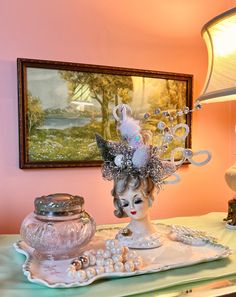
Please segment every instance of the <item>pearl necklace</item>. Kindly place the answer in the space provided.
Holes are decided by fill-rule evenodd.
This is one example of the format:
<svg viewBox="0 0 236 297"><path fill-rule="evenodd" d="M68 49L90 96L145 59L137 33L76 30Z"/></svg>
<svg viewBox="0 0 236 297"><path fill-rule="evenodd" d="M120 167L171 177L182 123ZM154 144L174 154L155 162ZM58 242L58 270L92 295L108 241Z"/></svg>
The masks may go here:
<svg viewBox="0 0 236 297"><path fill-rule="evenodd" d="M67 270L69 276L76 279L80 282L85 282L94 277L98 275L109 273L120 272L118 273L132 272L141 268L143 263L143 259L134 251L130 251L128 247L120 245L117 240L105 240L105 249L91 250L86 251L80 256L72 261L70 265Z"/></svg>
<svg viewBox="0 0 236 297"><path fill-rule="evenodd" d="M199 246L205 245L211 243L215 243L216 241L215 237L207 236L205 232L200 231L191 229L187 227L183 226L172 225L171 228L170 238L173 240L182 242L188 245Z"/></svg>

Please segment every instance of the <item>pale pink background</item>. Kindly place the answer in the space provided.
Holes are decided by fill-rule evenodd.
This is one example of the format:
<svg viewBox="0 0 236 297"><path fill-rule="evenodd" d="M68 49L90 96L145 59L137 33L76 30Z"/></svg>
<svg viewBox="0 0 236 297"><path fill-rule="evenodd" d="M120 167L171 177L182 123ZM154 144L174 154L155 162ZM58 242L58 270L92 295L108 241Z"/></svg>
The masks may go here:
<svg viewBox="0 0 236 297"><path fill-rule="evenodd" d="M0 233L18 233L21 221L33 208L34 198L41 195L59 192L83 195L86 201L85 207L98 223L122 222L113 216L113 206L110 191L113 183L102 180L100 168L21 170L18 166L18 118L16 58L21 57L116 66L194 74L194 98L198 96L204 83L207 67L207 55L205 45L200 34L202 26L213 17L236 5L236 1L220 0L118 0L37 0L0 0L0 140ZM194 115L192 140L194 149L209 149L213 155L212 161L206 166L201 168L187 166L181 170L182 181L177 185L167 186L160 194L152 209L152 219L176 216L201 214L213 211L226 211L227 201L233 194L224 182L224 172L235 160L236 144L234 131L236 114L236 103L206 105L202 110Z"/></svg>

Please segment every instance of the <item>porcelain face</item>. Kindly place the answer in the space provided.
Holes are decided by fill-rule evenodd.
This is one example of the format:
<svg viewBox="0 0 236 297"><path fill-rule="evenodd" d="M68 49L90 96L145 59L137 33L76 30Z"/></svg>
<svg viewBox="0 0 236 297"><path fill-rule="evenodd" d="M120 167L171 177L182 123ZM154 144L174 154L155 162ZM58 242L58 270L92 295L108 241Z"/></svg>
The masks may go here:
<svg viewBox="0 0 236 297"><path fill-rule="evenodd" d="M140 189L135 190L129 189L123 193L120 197L121 204L125 213L131 218L136 220L140 220L146 217L148 213L149 207L149 202L147 196L146 198Z"/></svg>

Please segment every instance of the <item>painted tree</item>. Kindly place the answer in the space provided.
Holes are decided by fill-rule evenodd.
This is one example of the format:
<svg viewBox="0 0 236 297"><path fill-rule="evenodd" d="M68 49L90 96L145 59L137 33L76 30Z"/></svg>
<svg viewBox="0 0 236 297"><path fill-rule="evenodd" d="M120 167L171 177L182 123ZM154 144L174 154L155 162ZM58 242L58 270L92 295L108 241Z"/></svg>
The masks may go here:
<svg viewBox="0 0 236 297"><path fill-rule="evenodd" d="M28 125L28 131L29 135L31 134L34 129L38 127L43 123L44 119L44 113L42 108L40 99L37 97L32 96L32 95L29 91L27 95L28 103L27 115Z"/></svg>
<svg viewBox="0 0 236 297"><path fill-rule="evenodd" d="M153 93L148 99L149 104L150 108L150 111L152 111L159 107L163 110L175 111L183 108L186 104L186 85L184 81L177 81L167 79L163 81L163 84L161 93L157 95L157 94ZM160 119L160 115L156 115L157 118ZM178 123L180 120L180 118L177 118Z"/></svg>
<svg viewBox="0 0 236 297"><path fill-rule="evenodd" d="M182 81L168 80L166 80L166 85L167 95L169 98L169 102L170 108L175 109L179 109L183 108L186 104L186 83Z"/></svg>
<svg viewBox="0 0 236 297"><path fill-rule="evenodd" d="M83 101L96 100L99 104L101 108L102 120L102 134L105 139L111 138L110 128L109 113L109 103L118 104L119 102L126 103L131 102L131 92L133 89L133 85L131 76L125 76L115 75L96 73L80 72L70 71L60 71L60 74L63 79L67 81L67 84L69 92L68 96L69 100L74 101Z"/></svg>

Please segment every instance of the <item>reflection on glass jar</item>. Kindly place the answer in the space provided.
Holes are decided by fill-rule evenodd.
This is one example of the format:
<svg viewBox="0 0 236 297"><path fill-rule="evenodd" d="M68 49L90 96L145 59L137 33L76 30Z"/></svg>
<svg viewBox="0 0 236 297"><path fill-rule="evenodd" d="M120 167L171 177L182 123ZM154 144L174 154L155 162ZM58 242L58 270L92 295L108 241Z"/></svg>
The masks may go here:
<svg viewBox="0 0 236 297"><path fill-rule="evenodd" d="M22 223L20 231L22 239L31 247L35 249L35 255L41 259L63 259L72 258L78 255L81 248L89 242L93 236L96 230L96 225L93 219L83 208L84 201L83 197L70 195L70 194L59 193L41 197L34 199L35 211L27 216Z"/></svg>

